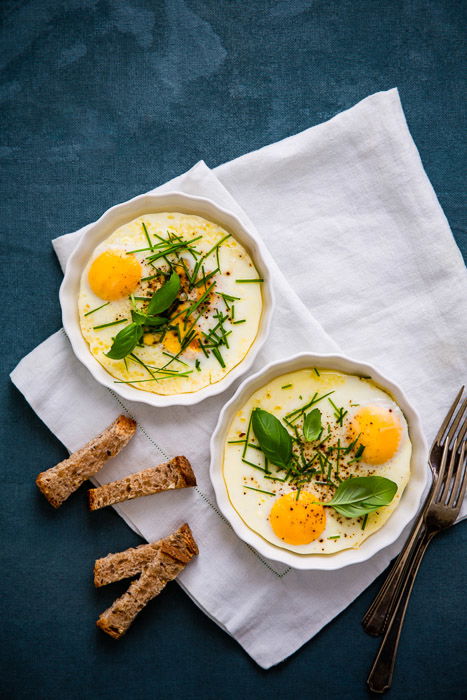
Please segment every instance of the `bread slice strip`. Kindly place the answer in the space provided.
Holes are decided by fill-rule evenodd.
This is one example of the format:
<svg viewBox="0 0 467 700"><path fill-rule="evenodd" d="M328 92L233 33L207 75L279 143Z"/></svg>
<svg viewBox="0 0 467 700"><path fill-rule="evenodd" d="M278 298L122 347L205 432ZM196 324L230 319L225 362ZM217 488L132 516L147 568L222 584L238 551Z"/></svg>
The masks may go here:
<svg viewBox="0 0 467 700"><path fill-rule="evenodd" d="M96 623L98 627L115 639L119 639L127 630L136 616L145 606L149 601L160 593L168 582L176 578L186 565L199 551L188 524L185 524L170 536L160 541L160 546L157 552L150 562L143 568L139 578L131 583L127 591L112 604L107 610L102 613Z"/></svg>
<svg viewBox="0 0 467 700"><path fill-rule="evenodd" d="M140 572L159 552L161 545L164 540L159 540L152 543L140 545L118 553L110 554L105 557L96 560L94 567L94 583L96 587L101 587L120 580L134 576Z"/></svg>
<svg viewBox="0 0 467 700"><path fill-rule="evenodd" d="M196 479L188 459L182 456L178 456L157 466L140 471L120 480L108 483L98 488L90 489L88 495L89 509L92 511L113 504L132 499L157 493L163 491L188 487L196 485Z"/></svg>
<svg viewBox="0 0 467 700"><path fill-rule="evenodd" d="M133 436L136 430L136 421L121 414L115 421L97 436L69 457L55 466L39 474L36 479L37 486L53 507L58 508L84 481L98 472L110 458L115 457Z"/></svg>

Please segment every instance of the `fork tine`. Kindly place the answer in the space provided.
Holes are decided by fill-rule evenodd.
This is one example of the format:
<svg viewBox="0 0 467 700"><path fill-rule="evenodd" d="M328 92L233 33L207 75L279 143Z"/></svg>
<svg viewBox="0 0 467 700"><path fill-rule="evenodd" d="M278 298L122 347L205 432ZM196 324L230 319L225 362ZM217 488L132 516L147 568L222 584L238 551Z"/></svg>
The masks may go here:
<svg viewBox="0 0 467 700"><path fill-rule="evenodd" d="M462 396L465 387L462 386L457 395L446 416L436 436L433 444L437 444L441 446L441 440L444 434L446 429L450 422L453 414L456 409L459 402Z"/></svg>
<svg viewBox="0 0 467 700"><path fill-rule="evenodd" d="M458 440L459 444L462 444L462 440L463 440L466 434L467 430L467 420L466 420L460 430L459 429Z"/></svg>
<svg viewBox="0 0 467 700"><path fill-rule="evenodd" d="M454 490L453 488L451 489L452 478L462 471L460 468L461 462L457 460L457 451L458 443L456 439L453 448L449 452L449 466L444 481L444 488L442 500L447 505L451 504ZM446 440L445 446L449 447L449 440Z"/></svg>
<svg viewBox="0 0 467 700"><path fill-rule="evenodd" d="M445 438L448 443L451 443L456 432L460 422L465 412L467 405L467 397L463 403L461 407L457 413L453 422L449 430L447 437Z"/></svg>
<svg viewBox="0 0 467 700"><path fill-rule="evenodd" d="M441 498L441 493L444 489L446 466L449 448L448 442L446 442L444 446L440 465L439 467L437 480L434 487L433 493L430 500L432 504L433 503L438 502Z"/></svg>
<svg viewBox="0 0 467 700"><path fill-rule="evenodd" d="M451 507L460 508L463 500L467 483L467 465L464 464L465 446L465 441L463 441L455 479L448 505ZM462 476L462 482L461 479L461 474Z"/></svg>

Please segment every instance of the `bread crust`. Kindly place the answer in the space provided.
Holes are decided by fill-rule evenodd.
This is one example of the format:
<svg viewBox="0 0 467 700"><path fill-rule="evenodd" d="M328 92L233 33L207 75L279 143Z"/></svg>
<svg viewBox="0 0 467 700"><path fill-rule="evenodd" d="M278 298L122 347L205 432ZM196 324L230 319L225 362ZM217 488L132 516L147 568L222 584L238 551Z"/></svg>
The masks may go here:
<svg viewBox="0 0 467 700"><path fill-rule="evenodd" d="M39 489L54 508L58 508L84 481L98 472L108 460L117 455L133 436L136 430L136 421L121 414L116 420L88 443L55 466L39 474L36 479L36 483Z"/></svg>
<svg viewBox="0 0 467 700"><path fill-rule="evenodd" d="M131 583L127 591L115 601L107 610L102 613L96 623L98 627L113 638L118 639L124 635L137 615L151 599L158 595L169 582L175 579L188 563L199 551L188 524L184 524L175 532L163 540L159 541L159 547L152 559L143 567L140 577Z"/></svg>
<svg viewBox="0 0 467 700"><path fill-rule="evenodd" d="M168 490L184 488L196 485L196 479L189 460L183 456L178 456L166 462L130 475L124 478L88 491L88 504L91 511L117 503L157 493Z"/></svg>
<svg viewBox="0 0 467 700"><path fill-rule="evenodd" d="M116 553L109 554L105 557L96 560L94 566L94 586L101 587L120 580L134 576L140 573L143 567L150 562L159 551L162 539L149 544L145 544Z"/></svg>

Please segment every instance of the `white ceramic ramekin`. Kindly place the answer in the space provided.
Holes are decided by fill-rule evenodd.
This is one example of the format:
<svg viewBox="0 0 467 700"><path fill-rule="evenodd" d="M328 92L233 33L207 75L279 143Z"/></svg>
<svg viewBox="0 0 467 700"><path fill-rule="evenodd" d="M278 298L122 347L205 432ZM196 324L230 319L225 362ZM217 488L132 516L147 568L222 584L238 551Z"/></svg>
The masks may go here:
<svg viewBox="0 0 467 700"><path fill-rule="evenodd" d="M302 353L285 360L272 363L243 382L229 402L224 406L211 439L211 454L210 475L220 510L230 523L238 536L257 550L263 556L301 570L333 570L364 561L394 542L417 512L427 479L427 461L428 451L419 416L408 400L400 387L385 377L374 367L342 355L321 355L309 353ZM248 527L233 507L229 499L223 475L223 452L228 429L235 414L255 391L276 377L285 373L310 367L334 369L361 376L370 376L377 384L390 393L403 412L407 421L412 445L411 476L399 504L382 528L367 538L358 549L350 549L329 555L301 555L276 546L268 542Z"/></svg>
<svg viewBox="0 0 467 700"><path fill-rule="evenodd" d="M268 334L274 303L271 274L267 262L264 246L254 229L245 227L234 214L218 206L207 198L197 197L178 192L170 192L162 194L139 196L125 203L113 207L105 212L103 216L86 231L68 260L60 291L63 325L76 355L99 383L111 389L125 399L142 402L157 407L176 405L192 405L223 391L250 368ZM137 389L129 385L115 383L115 379L94 358L81 332L78 311L78 302L81 274L94 249L118 227L141 215L160 211L172 211L198 215L219 224L231 233L247 250L253 259L262 279L263 309L259 331L253 344L245 358L220 381L196 392L167 396L159 395Z"/></svg>

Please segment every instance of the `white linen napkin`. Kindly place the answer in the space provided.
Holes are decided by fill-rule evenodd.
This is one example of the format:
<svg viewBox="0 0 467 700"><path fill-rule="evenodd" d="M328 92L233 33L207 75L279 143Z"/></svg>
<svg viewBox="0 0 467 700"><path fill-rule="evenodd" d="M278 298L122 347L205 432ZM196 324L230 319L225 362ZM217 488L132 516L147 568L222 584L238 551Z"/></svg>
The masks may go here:
<svg viewBox="0 0 467 700"><path fill-rule="evenodd" d="M154 191L177 190L209 197L255 225L271 254L278 305L269 339L253 368L302 350L328 352L341 348L358 359L369 361L400 383L422 416L429 442L466 373L465 348L467 344L466 276L463 262L409 134L396 89L370 96L351 109L318 126L211 170L203 163ZM116 506L116 510L135 531L149 541L163 536L184 521L189 521L201 552L177 580L200 608L236 639L259 665L267 669L295 651L360 594L386 566L400 549L404 536L368 561L333 572L300 572L265 559L237 538L218 511L209 478L209 440L221 407L237 386L196 406L157 410L138 403L122 402L115 393L97 384L74 355L63 331L58 331L22 360L11 378L43 421L70 451L77 449L124 410L136 419L140 428L128 447L102 470L94 482L104 483L177 454L187 454L195 468L198 487L147 497ZM53 241L62 266L85 228Z"/></svg>

